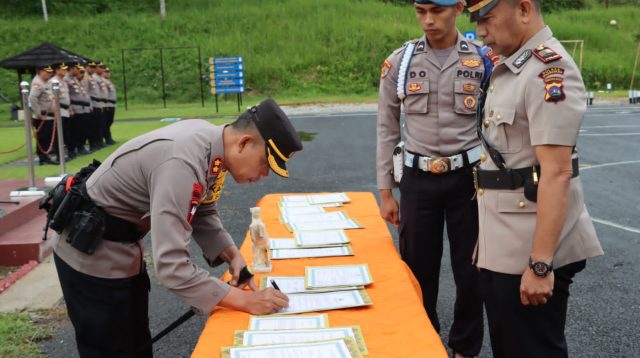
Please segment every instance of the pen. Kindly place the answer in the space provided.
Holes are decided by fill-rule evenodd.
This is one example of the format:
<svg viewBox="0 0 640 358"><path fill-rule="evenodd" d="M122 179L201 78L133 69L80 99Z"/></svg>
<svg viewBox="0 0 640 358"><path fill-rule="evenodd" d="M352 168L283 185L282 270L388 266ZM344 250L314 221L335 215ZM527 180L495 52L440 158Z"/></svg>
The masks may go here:
<svg viewBox="0 0 640 358"><path fill-rule="evenodd" d="M279 291L281 291L280 289L274 280L273 279L270 281L273 287L274 288Z"/></svg>

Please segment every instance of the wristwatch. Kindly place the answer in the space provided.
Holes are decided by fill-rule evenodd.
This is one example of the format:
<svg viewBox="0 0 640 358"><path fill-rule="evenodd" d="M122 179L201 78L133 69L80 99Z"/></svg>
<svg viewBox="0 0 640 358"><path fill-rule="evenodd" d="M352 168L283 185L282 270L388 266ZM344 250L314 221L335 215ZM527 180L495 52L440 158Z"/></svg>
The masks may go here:
<svg viewBox="0 0 640 358"><path fill-rule="evenodd" d="M536 275L540 277L546 277L553 269L552 263L547 263L543 261L535 261L535 263L531 257L529 257L529 267L533 272Z"/></svg>

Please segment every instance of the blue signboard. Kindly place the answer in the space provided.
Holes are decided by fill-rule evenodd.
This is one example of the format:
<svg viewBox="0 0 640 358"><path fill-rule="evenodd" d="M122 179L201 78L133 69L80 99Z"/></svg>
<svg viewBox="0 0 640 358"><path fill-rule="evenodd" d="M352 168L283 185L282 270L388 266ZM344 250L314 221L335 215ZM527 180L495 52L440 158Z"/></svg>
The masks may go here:
<svg viewBox="0 0 640 358"><path fill-rule="evenodd" d="M477 36L476 31L465 31L464 33L464 37L469 40L476 40Z"/></svg>
<svg viewBox="0 0 640 358"><path fill-rule="evenodd" d="M244 68L243 57L235 56L231 57L209 58L209 65L211 92L213 95L224 94L240 94L245 92L244 82Z"/></svg>

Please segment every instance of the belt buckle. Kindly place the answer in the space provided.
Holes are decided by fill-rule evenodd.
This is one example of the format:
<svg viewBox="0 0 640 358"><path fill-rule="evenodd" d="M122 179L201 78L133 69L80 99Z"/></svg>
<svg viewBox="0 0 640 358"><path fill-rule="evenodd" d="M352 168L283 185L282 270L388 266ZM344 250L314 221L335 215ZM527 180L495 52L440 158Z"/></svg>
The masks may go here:
<svg viewBox="0 0 640 358"><path fill-rule="evenodd" d="M451 162L449 158L445 157L440 157L436 158L432 158L430 161L430 171L435 174L442 174L447 172L450 171L451 166Z"/></svg>

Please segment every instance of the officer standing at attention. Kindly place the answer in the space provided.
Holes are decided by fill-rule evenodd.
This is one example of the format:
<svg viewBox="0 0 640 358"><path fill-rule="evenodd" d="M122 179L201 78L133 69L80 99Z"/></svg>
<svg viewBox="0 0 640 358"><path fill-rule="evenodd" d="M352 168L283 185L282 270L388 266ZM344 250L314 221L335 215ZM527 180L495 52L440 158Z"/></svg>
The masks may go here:
<svg viewBox="0 0 640 358"><path fill-rule="evenodd" d="M84 70L84 67L79 63L71 64L69 71L63 79L69 88L70 106L69 137L64 139L69 149L69 158L77 155L88 154L84 148L84 136L82 132L84 123L87 115L90 111L90 98L88 98L78 79L80 73L80 69Z"/></svg>
<svg viewBox="0 0 640 358"><path fill-rule="evenodd" d="M476 264L480 270L480 283L486 308L494 357L568 357L567 346L564 333L570 285L575 274L584 269L586 259L603 254L590 217L585 206L575 145L586 108L584 86L580 71L567 52L544 23L540 10L540 0L468 0L471 21L477 21L477 32L501 59L495 67L487 89L486 102L479 109L479 130L486 153L477 173L479 216L479 241Z"/></svg>
<svg viewBox="0 0 640 358"><path fill-rule="evenodd" d="M36 149L39 159L39 165L50 164L59 165L59 161L52 159L49 155L52 151L58 153L58 148L55 142L56 135L54 125L53 94L47 82L54 76L53 68L49 65L39 66L37 75L33 78L29 95L29 104L34 128L36 129Z"/></svg>
<svg viewBox="0 0 640 358"><path fill-rule="evenodd" d="M102 74L103 80L106 90L107 95L105 101L105 113L106 118L103 129L103 136L104 140L107 145L112 145L116 143L113 139L111 133L111 127L113 123L115 114L116 104L116 91L115 87L113 83L110 79L111 71L109 67L105 67L105 68Z"/></svg>
<svg viewBox="0 0 640 358"><path fill-rule="evenodd" d="M243 113L232 125L215 126L203 120L186 120L149 132L122 145L101 164L86 182L86 192L90 201L81 206L98 206L104 213L105 226L103 236L90 239L101 240L93 252L83 252L75 244L87 238L74 236L73 229L83 231L71 222L54 245L54 258L69 315L75 329L80 357L152 357L148 317L148 299L149 281L143 260L143 235L150 230L155 274L161 284L175 293L201 315L209 315L217 305L259 315L275 312L288 305L288 298L280 292L270 288L254 292L240 289L248 282L239 282L240 273L247 264L224 227L215 207L228 172L237 183L253 183L268 175L270 169L280 176L288 177L286 163L296 151L302 150L300 139L287 117L273 100L267 100ZM230 285L210 275L191 261L189 250L190 236L196 240L209 264L214 267L226 261L233 278ZM248 280L249 286L255 290L254 280ZM81 217L86 213L75 212Z"/></svg>
<svg viewBox="0 0 640 358"><path fill-rule="evenodd" d="M453 323L450 331L448 344L457 356L477 356L482 346L483 332L483 312L477 280L477 271L472 262L472 255L477 238L477 204L474 197L472 168L479 161L481 150L475 128L477 98L485 72L485 68L480 46L465 39L456 28L455 21L465 8L460 0L416 0L414 4L417 19L425 34L421 38L410 41L390 55L382 64L377 122L377 183L381 198L381 216L390 223L399 227L400 253L421 284L425 308L435 329L439 332L440 326L436 308L438 295L440 266L443 249L443 229L446 221L456 292ZM401 126L406 139L403 174L399 185L401 196L400 205L393 196L392 189L398 187L393 175L392 151L401 138ZM405 106L405 124L400 126L401 106Z"/></svg>
<svg viewBox="0 0 640 358"><path fill-rule="evenodd" d="M54 72L54 77L57 81L59 85L59 95L60 119L63 125L63 142L68 152L69 159L75 158L74 147L71 138L72 137L71 133L70 117L72 112L70 110L70 102L69 89L67 83L63 80L69 67L64 63L58 63L53 66ZM53 94L53 81L49 81L50 90Z"/></svg>
<svg viewBox="0 0 640 358"><path fill-rule="evenodd" d="M77 150L79 155L89 154L84 145L89 141L90 127L92 122L93 112L92 102L89 91L90 84L86 75L86 68L83 64L78 64L78 73L76 78L80 86L81 101L84 103L88 103L88 108L84 107L85 112L80 119L79 127L78 148Z"/></svg>
<svg viewBox="0 0 640 358"><path fill-rule="evenodd" d="M101 121L102 121L103 105L102 91L99 84L96 69L99 61L92 61L87 64L86 69L87 73L85 79L87 82L86 86L88 89L91 100L91 104L93 109L92 114L90 118L90 122L87 126L88 130L87 133L90 146L90 152L98 150L104 147L102 144L101 137L99 141Z"/></svg>

